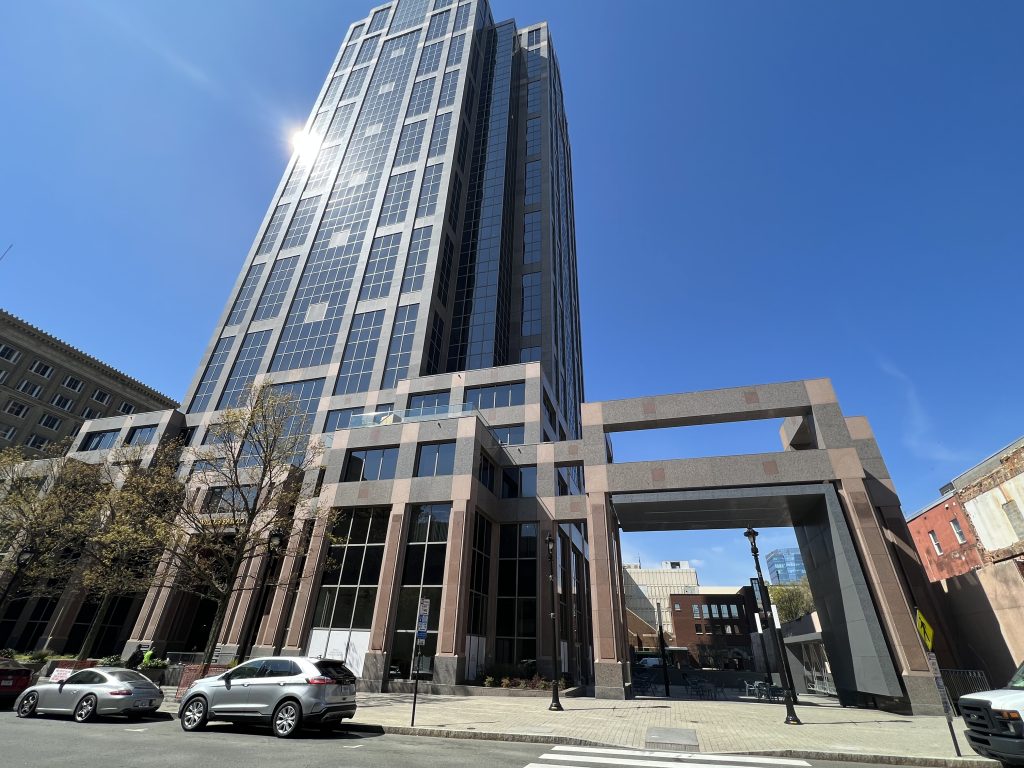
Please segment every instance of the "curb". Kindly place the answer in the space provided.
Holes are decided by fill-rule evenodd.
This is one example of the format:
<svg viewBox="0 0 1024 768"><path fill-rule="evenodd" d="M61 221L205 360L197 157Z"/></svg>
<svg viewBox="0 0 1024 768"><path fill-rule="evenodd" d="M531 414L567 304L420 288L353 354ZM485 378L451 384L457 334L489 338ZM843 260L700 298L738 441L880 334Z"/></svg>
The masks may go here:
<svg viewBox="0 0 1024 768"><path fill-rule="evenodd" d="M1000 768L997 761L979 757L930 757L848 752L829 752L814 750L780 749L776 750L755 750L739 752L699 752L708 755L742 755L791 758L837 762L864 763L899 766L914 766L922 768ZM553 734L500 732L421 727L368 724L348 721L342 728L355 733L406 735L439 738L593 747L632 748L628 745L614 744ZM171 715L177 720L177 706Z"/></svg>
<svg viewBox="0 0 1024 768"><path fill-rule="evenodd" d="M747 755L796 758L837 762L871 763L875 764L905 766L920 766L924 768L999 768L999 762L978 756L966 757L933 757L894 755L848 752L828 752L812 750L783 749L781 750L760 750L741 753ZM721 754L742 754L734 753L720 753Z"/></svg>

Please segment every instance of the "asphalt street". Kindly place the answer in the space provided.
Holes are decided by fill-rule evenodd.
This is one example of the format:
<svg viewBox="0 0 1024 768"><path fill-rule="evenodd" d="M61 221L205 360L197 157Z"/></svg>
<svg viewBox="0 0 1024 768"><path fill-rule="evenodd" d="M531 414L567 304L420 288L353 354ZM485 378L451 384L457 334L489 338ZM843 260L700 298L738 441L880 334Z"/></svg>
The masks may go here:
<svg viewBox="0 0 1024 768"><path fill-rule="evenodd" d="M157 768L191 766L213 766L217 768L259 768L277 766L292 768L381 768L395 766L406 768L447 768L451 766L476 765L497 768L866 768L857 764L725 755L695 755L612 748L594 748L413 736L348 733L343 728L327 736L312 730L288 741L271 736L268 729L212 723L201 733L183 733L177 720L168 715L146 720L107 718L80 725L69 718L45 715L22 720L6 709L0 712L0 764L7 768L44 768L73 765L77 768Z"/></svg>

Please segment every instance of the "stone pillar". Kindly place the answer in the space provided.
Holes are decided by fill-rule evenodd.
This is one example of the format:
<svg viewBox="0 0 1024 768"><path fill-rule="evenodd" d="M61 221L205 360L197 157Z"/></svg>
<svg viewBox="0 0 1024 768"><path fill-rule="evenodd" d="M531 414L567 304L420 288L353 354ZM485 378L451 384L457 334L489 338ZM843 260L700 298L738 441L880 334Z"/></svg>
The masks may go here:
<svg viewBox="0 0 1024 768"><path fill-rule="evenodd" d="M601 698L624 699L633 697L627 658L622 651L624 646L621 586L615 570L618 566L617 533L604 493L588 493L588 530L590 537L590 563L594 648L595 697Z"/></svg>
<svg viewBox="0 0 1024 768"><path fill-rule="evenodd" d="M379 692L386 690L388 678L390 641L395 617L400 586L401 566L405 548L405 504L397 503L392 506L385 543L381 575L371 628L369 647L364 659L362 686L363 690Z"/></svg>
<svg viewBox="0 0 1024 768"><path fill-rule="evenodd" d="M452 685L465 681L465 637L472 556L471 503L468 499L454 500L450 517L444 583L438 629L437 650L435 655L433 682Z"/></svg>
<svg viewBox="0 0 1024 768"><path fill-rule="evenodd" d="M315 609L315 601L319 587L319 576L324 560L328 557L330 544L327 518L319 517L315 521L298 587L294 597L294 606L290 617L282 617L283 621L290 621L282 647L282 653L286 655L297 655L304 646L305 638L313 618L312 614Z"/></svg>

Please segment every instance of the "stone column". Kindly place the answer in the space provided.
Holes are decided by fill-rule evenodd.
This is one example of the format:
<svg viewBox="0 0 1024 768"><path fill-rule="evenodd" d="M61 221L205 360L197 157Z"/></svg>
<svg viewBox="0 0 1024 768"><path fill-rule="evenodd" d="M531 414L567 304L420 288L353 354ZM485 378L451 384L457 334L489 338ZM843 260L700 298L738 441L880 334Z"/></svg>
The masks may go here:
<svg viewBox="0 0 1024 768"><path fill-rule="evenodd" d="M627 657L623 654L622 596L619 581L614 571L618 563L615 522L611 519L608 503L603 493L588 493L588 530L590 538L590 563L594 650L595 697L600 698L625 699L634 696L629 682Z"/></svg>
<svg viewBox="0 0 1024 768"><path fill-rule="evenodd" d="M454 500L450 517L444 583L438 629L437 650L435 655L433 681L438 684L452 685L463 682L465 675L465 634L469 587L471 574L472 541L470 506L469 499Z"/></svg>
<svg viewBox="0 0 1024 768"><path fill-rule="evenodd" d="M380 580L371 628L369 647L364 659L362 686L363 690L380 692L385 690L388 679L390 643L400 587L401 565L405 547L405 503L394 503L389 520Z"/></svg>

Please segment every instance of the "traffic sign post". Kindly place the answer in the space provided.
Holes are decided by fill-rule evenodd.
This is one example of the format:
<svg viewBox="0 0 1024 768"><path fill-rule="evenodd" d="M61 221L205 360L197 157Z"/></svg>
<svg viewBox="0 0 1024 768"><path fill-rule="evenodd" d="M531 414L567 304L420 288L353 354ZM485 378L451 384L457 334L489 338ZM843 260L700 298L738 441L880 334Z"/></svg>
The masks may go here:
<svg viewBox="0 0 1024 768"><path fill-rule="evenodd" d="M950 733L957 756L962 756L952 721L953 715L953 708L941 674L936 655L932 651L934 639L934 630L919 609L915 609L917 630L926 649L926 655L930 671L933 676L945 714Z"/></svg>
<svg viewBox="0 0 1024 768"><path fill-rule="evenodd" d="M418 686L422 648L426 641L430 607L430 599L422 598L419 602L416 627L416 640L411 673L414 677L414 694L410 727L414 727L418 694Z"/></svg>

